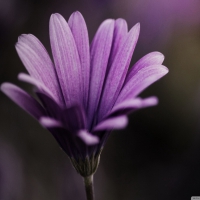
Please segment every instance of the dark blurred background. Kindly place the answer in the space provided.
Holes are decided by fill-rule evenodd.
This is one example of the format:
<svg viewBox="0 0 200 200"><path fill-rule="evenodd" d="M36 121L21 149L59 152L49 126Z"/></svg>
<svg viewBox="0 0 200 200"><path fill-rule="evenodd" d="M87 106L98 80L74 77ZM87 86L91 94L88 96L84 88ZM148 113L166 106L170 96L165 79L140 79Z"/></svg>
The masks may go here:
<svg viewBox="0 0 200 200"><path fill-rule="evenodd" d="M139 58L152 51L161 51L166 57L164 63L170 70L169 74L143 92L140 96L145 97L152 95L158 96L160 101L158 106L141 110L131 114L128 127L124 130L113 132L102 154L100 165L95 177L96 200L182 200L189 200L193 196L200 196L200 66L200 0L72 0L0 0L0 82L10 81L31 92L31 86L17 81L17 74L26 70L19 59L14 46L19 35L25 33L31 33L38 37L50 53L49 35L48 30L50 14L58 12L67 19L73 11L79 10L83 14L88 27L91 40L100 23L107 18L123 18L127 21L130 29L137 22L141 22L141 34L133 58L132 63L136 62ZM0 200L72 200L85 199L82 179L72 167L68 159L49 132L45 130L31 117L1 93L0 98Z"/></svg>

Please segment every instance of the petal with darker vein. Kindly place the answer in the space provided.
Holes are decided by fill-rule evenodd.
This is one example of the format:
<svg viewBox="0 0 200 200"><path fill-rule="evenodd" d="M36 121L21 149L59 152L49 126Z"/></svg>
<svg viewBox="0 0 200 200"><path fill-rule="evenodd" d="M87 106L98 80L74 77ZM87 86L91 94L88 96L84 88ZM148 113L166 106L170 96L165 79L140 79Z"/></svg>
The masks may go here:
<svg viewBox="0 0 200 200"><path fill-rule="evenodd" d="M83 88L83 94L84 92L83 99L85 108L87 106L88 96L89 87L90 71L90 59L89 44L89 40L87 28L85 21L83 17L79 11L75 12L70 16L68 23L74 38L78 52L81 64L81 71L82 77L81 75L82 80L81 80Z"/></svg>
<svg viewBox="0 0 200 200"><path fill-rule="evenodd" d="M55 97L58 102L63 103L63 101L59 87L59 84L57 80L57 77L54 66L46 50L40 41L34 36L30 34L24 34L20 36L16 45L16 49L20 58L30 75L41 82L53 93Z"/></svg>
<svg viewBox="0 0 200 200"><path fill-rule="evenodd" d="M128 82L134 75L135 74L140 70L143 68L153 65L162 65L162 64L164 60L164 55L162 53L158 52L152 52L148 54L143 57L137 62L133 65L133 66L129 71L127 75L126 81L124 82Z"/></svg>
<svg viewBox="0 0 200 200"><path fill-rule="evenodd" d="M82 104L83 98L83 89L81 83L81 71L80 60L78 54L78 53L74 39L70 29L67 23L63 17L59 14L53 14L50 19L50 39L52 51L56 69L58 76L61 88L65 101L66 105L69 106L73 104L73 103L77 103Z"/></svg>
<svg viewBox="0 0 200 200"><path fill-rule="evenodd" d="M108 75L105 82L105 86L103 92L100 105L98 120L99 121L111 110L118 96L125 79L131 59L134 50L139 36L140 26L138 22L130 31L129 31L123 44L116 55L111 67L108 73Z"/></svg>
<svg viewBox="0 0 200 200"><path fill-rule="evenodd" d="M107 68L109 58L113 39L114 24L114 20L108 19L103 22L100 26L93 40L91 48L91 68L90 85L89 94L88 111L87 115L89 116L89 122L91 125L95 117L95 113L96 113L100 98L102 90L104 80Z"/></svg>
<svg viewBox="0 0 200 200"><path fill-rule="evenodd" d="M161 65L153 65L145 68L143 68L136 73L123 87L117 100L115 105L127 99L130 99L135 97L140 93L147 87L158 80L162 77L168 73L168 69L165 66Z"/></svg>

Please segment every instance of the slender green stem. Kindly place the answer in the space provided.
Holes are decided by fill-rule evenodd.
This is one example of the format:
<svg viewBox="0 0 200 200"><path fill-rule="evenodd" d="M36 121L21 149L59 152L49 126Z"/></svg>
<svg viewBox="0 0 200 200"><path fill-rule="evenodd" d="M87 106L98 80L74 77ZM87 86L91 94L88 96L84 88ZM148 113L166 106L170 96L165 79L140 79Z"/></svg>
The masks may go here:
<svg viewBox="0 0 200 200"><path fill-rule="evenodd" d="M94 194L93 179L93 175L91 175L87 177L84 177L85 190L86 192L87 200L94 200Z"/></svg>

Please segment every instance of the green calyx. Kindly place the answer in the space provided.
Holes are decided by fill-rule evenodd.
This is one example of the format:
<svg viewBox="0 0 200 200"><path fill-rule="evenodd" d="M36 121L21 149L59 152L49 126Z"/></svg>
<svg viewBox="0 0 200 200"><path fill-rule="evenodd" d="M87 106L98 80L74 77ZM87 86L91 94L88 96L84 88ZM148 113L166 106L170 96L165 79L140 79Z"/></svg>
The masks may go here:
<svg viewBox="0 0 200 200"><path fill-rule="evenodd" d="M80 159L78 161L73 158L70 158L70 159L72 163L72 164L78 173L83 177L88 177L94 174L96 171L98 167L100 160L100 154L99 154L95 156L94 155L90 157L87 156L84 160Z"/></svg>

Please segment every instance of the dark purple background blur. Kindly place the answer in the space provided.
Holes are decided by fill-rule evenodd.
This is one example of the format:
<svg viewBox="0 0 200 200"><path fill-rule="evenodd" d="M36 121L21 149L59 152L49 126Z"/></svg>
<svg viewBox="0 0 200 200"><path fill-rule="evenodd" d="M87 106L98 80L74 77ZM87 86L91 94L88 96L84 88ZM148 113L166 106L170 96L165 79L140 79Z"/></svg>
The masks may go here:
<svg viewBox="0 0 200 200"><path fill-rule="evenodd" d="M193 196L200 195L200 53L200 0L72 0L65 1L61 0L0 0L0 82L8 81L16 84L31 92L31 86L17 81L17 74L25 70L14 48L18 36L23 33L31 33L37 36L50 52L48 25L51 13L59 12L67 19L73 11L79 10L85 18L88 27L91 40L100 23L107 18L123 18L127 21L130 29L137 22L141 22L141 32L138 44L132 60L133 63L146 54L152 51L161 51L166 57L164 63L170 70L169 74L143 92L141 96L157 95L160 101L158 106L138 111L130 115L129 125L125 130L113 132L102 154L100 165L95 177L96 200L188 200ZM32 118L1 93L0 98L0 200L74 200L85 199L82 180L72 167L67 157L50 134L45 130Z"/></svg>

